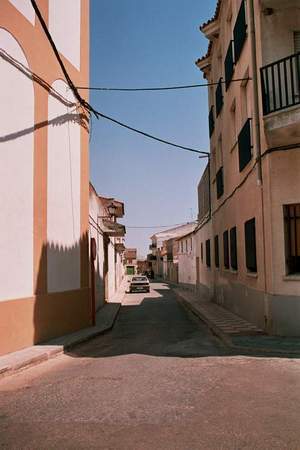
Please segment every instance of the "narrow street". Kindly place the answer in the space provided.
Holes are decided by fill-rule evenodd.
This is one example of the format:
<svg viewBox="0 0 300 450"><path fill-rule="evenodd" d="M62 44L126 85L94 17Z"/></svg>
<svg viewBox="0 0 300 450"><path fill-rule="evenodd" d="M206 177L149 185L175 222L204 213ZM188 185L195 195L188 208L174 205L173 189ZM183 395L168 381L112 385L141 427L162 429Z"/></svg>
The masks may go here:
<svg viewBox="0 0 300 450"><path fill-rule="evenodd" d="M227 449L284 449L295 450L300 448L300 363L297 359L257 358L230 355L201 322L177 303L174 295L167 284L152 283L151 293L147 294L127 294L114 327L110 332L74 349L72 353L63 355L0 381L0 449L86 449L90 448L109 449Z"/></svg>

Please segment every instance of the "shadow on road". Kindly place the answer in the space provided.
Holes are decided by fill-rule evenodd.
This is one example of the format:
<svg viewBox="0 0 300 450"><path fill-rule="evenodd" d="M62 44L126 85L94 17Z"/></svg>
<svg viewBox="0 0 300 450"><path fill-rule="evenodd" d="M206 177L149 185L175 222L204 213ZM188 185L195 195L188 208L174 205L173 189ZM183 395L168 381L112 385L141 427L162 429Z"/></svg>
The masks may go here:
<svg viewBox="0 0 300 450"><path fill-rule="evenodd" d="M120 310L119 315L113 328L110 332L98 337L87 343L70 350L67 354L76 357L107 357L132 354L142 354L155 356L194 357L224 355L225 349L211 333L203 323L191 313L187 311L177 302L174 294L167 284L153 283L150 294L127 294Z"/></svg>

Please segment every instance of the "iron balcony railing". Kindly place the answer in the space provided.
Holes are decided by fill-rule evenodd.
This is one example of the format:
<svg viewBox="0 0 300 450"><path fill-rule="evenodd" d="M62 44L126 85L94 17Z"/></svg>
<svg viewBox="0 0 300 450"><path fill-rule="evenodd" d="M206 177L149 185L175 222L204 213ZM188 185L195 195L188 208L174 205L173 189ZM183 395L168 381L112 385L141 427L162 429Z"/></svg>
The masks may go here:
<svg viewBox="0 0 300 450"><path fill-rule="evenodd" d="M274 62L265 66L260 69L261 73L262 98L263 104L263 111L264 115L270 114L270 113L282 110L286 108L300 104L300 52L297 53Z"/></svg>

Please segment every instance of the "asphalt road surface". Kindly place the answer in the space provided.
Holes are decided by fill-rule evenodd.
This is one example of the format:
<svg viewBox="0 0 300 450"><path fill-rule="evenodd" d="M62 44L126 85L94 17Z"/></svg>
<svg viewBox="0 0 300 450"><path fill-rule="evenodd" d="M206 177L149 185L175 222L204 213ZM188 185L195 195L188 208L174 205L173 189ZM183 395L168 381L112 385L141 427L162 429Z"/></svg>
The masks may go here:
<svg viewBox="0 0 300 450"><path fill-rule="evenodd" d="M296 359L276 358L259 358L231 355L200 321L178 304L174 295L166 284L153 283L150 294L127 294L114 328L110 332L74 349L72 353L63 355L20 373L0 380L0 449L112 449L141 450L145 449L188 450L199 449L208 450L277 449L300 450L300 361Z"/></svg>

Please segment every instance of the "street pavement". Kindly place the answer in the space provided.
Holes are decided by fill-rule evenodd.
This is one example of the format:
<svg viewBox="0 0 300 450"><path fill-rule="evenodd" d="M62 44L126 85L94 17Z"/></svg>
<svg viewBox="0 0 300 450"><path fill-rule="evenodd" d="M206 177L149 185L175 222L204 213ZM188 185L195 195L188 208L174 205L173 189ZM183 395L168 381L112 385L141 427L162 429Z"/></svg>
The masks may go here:
<svg viewBox="0 0 300 450"><path fill-rule="evenodd" d="M178 303L172 290L165 283L152 283L150 294L126 294L119 315L111 331L42 364L0 380L0 449L126 449L133 450L152 449L221 450L261 449L300 450L300 360L291 358L247 357L230 353L210 332L204 323Z"/></svg>

